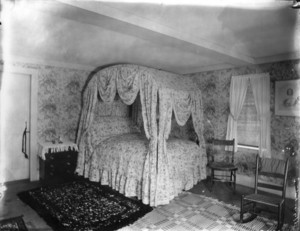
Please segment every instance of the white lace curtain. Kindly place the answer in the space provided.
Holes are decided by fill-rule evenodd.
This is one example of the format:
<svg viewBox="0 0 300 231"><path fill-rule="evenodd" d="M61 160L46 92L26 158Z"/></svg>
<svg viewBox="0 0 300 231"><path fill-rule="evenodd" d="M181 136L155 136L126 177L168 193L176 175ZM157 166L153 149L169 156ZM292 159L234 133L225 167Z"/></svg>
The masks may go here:
<svg viewBox="0 0 300 231"><path fill-rule="evenodd" d="M77 138L77 143L79 147L79 153L77 170L82 176L85 166L85 159L89 153L85 151L88 147L84 146L88 143L83 141L88 138L86 133L92 122L93 118L93 113L98 94L105 103L112 103L117 92L124 103L128 105L132 104L139 93L141 102L145 135L149 140L149 148L144 165L142 192L142 199L143 203L155 206L162 204L166 204L175 197L175 187L171 185L169 173L169 164L166 144L171 128L171 123L172 111L174 111L176 119L179 125L184 125L192 114L193 123L200 142L200 146L204 151L205 145L202 132L203 128L202 120L203 116L200 90L194 91L180 91L159 86L157 82L159 78L154 79L153 74L161 73L156 70L152 72L151 69L134 65L117 65L98 72L90 82L84 94L84 101ZM158 98L159 100L159 130L156 119ZM163 73L159 77L163 78Z"/></svg>
<svg viewBox="0 0 300 231"><path fill-rule="evenodd" d="M261 74L254 74L239 76L234 76L231 78L230 95L230 114L228 119L227 132L226 139L235 139L236 143L235 152L237 149L238 138L237 133L237 122L245 100L247 89L249 80L254 95L255 105L260 123L260 132L259 153L261 157L271 157L270 126L270 79L269 74L265 73Z"/></svg>

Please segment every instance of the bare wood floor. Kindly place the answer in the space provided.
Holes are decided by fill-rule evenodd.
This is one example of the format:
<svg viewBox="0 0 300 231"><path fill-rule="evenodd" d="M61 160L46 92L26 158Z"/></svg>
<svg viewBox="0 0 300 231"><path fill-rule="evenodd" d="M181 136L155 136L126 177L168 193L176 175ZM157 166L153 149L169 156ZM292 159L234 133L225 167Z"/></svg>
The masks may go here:
<svg viewBox="0 0 300 231"><path fill-rule="evenodd" d="M41 182L17 181L18 182L13 182L6 185L7 189L3 197L0 202L0 220L16 216L23 215L24 220L28 229L31 230L52 230L38 214L27 205L22 202L17 196L18 192L24 191L41 186ZM240 205L240 199L242 194L246 194L252 192L252 189L241 185L237 185L236 192L237 193L233 194L232 190L227 184L221 183L215 183L212 191L208 190L208 185L207 181L202 181L193 187L190 192L203 195L214 198L227 203L235 205L239 207ZM288 199L286 205L285 218L285 222L293 225L293 218L295 201L291 199Z"/></svg>

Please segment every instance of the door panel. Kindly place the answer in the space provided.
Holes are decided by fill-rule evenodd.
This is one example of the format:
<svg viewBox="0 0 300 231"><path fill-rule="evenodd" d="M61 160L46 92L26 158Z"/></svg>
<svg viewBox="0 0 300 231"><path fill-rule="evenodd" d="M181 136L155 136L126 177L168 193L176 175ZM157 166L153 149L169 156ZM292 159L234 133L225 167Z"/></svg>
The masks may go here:
<svg viewBox="0 0 300 231"><path fill-rule="evenodd" d="M29 179L29 159L26 159L22 151L22 135L25 128L25 123L27 123L27 128L30 129L30 90L31 76L27 74L13 73L5 73L4 79L2 83L2 87L1 118L1 162L4 163L4 169L5 181L11 181L25 179ZM27 152L29 155L30 132L27 136Z"/></svg>

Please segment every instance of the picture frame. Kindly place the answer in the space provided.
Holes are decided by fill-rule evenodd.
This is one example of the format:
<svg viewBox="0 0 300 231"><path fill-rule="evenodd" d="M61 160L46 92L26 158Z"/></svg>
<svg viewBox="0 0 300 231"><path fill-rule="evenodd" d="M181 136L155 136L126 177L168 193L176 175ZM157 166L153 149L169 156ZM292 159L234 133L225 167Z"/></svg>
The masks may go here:
<svg viewBox="0 0 300 231"><path fill-rule="evenodd" d="M295 79L297 80L290 80L276 81L275 84L275 115L286 116L300 116L300 79Z"/></svg>

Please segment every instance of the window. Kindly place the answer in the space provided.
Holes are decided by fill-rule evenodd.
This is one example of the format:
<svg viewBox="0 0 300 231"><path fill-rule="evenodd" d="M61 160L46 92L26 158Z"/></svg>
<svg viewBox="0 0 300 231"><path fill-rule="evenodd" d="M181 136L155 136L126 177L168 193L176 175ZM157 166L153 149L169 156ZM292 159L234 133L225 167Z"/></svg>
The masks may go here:
<svg viewBox="0 0 300 231"><path fill-rule="evenodd" d="M230 113L228 117L228 124L226 138L229 139L236 138L237 142L235 149L241 147L242 143L248 148L258 150L260 157L271 157L270 114L270 77L268 73L260 73L258 74L253 74L238 76L232 76L230 90ZM257 101L254 102L254 96ZM257 104L257 109L254 105Z"/></svg>
<svg viewBox="0 0 300 231"><path fill-rule="evenodd" d="M253 94L251 86L249 81L246 96L241 113L240 113L237 124L238 148L239 147L258 150L260 134L260 124L256 108Z"/></svg>

